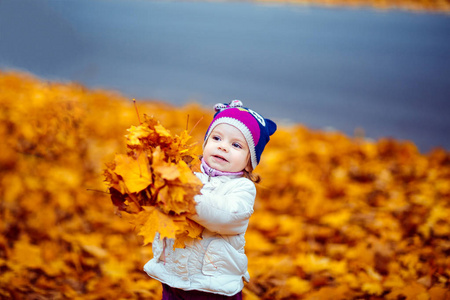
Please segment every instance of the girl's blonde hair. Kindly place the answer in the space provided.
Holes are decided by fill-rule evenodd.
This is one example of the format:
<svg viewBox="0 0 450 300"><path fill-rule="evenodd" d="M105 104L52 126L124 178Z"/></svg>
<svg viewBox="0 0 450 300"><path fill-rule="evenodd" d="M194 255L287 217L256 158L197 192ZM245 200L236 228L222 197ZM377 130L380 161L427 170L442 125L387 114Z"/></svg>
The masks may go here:
<svg viewBox="0 0 450 300"><path fill-rule="evenodd" d="M250 180L255 183L259 183L261 180L261 179L260 175L253 173L251 172L253 171L248 172L247 170L242 171L244 172L243 178L244 177Z"/></svg>
<svg viewBox="0 0 450 300"><path fill-rule="evenodd" d="M244 177L250 180L255 183L259 183L261 180L261 179L260 175L253 173L253 169L252 166L251 161L249 158L248 168L246 168L242 171L244 172L243 177ZM246 170L249 169L249 171Z"/></svg>

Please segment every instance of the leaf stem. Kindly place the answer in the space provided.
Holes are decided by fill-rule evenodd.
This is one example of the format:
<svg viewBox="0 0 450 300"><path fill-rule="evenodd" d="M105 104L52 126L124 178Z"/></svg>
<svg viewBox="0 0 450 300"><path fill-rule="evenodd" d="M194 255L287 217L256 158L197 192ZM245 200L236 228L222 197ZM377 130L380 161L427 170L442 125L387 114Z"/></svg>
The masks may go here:
<svg viewBox="0 0 450 300"><path fill-rule="evenodd" d="M190 136L192 132L195 128L200 122L204 117L203 115L196 123L189 133Z"/></svg>
<svg viewBox="0 0 450 300"><path fill-rule="evenodd" d="M138 118L139 124L142 124L142 122L141 122L137 106L136 101L133 97L133 101L136 112Z"/></svg>

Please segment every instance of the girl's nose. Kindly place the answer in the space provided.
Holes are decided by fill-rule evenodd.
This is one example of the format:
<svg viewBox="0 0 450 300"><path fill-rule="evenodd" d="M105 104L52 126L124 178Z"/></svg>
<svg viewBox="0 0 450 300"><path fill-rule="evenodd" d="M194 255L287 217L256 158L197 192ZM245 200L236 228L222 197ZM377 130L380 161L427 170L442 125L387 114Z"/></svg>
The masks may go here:
<svg viewBox="0 0 450 300"><path fill-rule="evenodd" d="M225 151L223 152L228 152L228 150L227 146L223 143L219 144L219 148L218 146L219 150Z"/></svg>

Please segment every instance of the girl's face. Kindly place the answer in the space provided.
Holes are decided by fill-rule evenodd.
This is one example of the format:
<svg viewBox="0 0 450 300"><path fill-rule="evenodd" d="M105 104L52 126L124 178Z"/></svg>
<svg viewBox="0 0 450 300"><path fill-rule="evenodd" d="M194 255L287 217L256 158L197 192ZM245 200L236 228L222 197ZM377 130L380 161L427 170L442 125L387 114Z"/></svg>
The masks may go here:
<svg viewBox="0 0 450 300"><path fill-rule="evenodd" d="M203 151L203 158L210 167L223 172L239 172L244 170L248 165L250 154L249 148L243 134L234 126L227 124L218 124L213 130L209 136Z"/></svg>

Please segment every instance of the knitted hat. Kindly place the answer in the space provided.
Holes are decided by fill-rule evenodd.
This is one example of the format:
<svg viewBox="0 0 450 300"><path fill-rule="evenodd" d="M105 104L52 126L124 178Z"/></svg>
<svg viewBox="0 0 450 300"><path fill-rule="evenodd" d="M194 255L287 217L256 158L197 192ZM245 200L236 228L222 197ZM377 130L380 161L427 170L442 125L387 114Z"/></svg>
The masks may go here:
<svg viewBox="0 0 450 300"><path fill-rule="evenodd" d="M254 169L258 164L262 153L271 136L277 130L277 125L272 120L263 118L263 117L254 111L248 108L245 108L240 100L234 100L228 104L224 104L220 103L215 105L216 112L205 136L203 147L204 147L211 133L216 126L220 124L229 124L239 129L245 138L250 150L252 168Z"/></svg>

